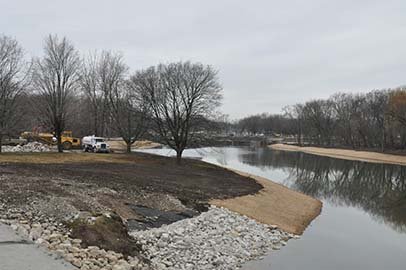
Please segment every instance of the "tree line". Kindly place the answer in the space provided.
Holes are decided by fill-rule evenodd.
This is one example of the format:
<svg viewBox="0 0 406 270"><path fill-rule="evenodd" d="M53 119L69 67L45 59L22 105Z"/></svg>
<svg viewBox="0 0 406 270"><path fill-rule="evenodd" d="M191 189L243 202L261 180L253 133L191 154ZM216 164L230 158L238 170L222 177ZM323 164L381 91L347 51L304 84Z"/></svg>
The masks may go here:
<svg viewBox="0 0 406 270"><path fill-rule="evenodd" d="M270 115L264 114L247 117L237 122L240 131L247 131L253 134L261 133L291 135L296 137L296 142L300 145L306 144L329 147L346 147L356 149L374 149L384 151L388 149L404 149L406 145L406 90L402 87L392 89L373 90L367 93L352 94L348 93L337 93L326 99L317 99L302 103L283 107L283 113L278 115Z"/></svg>
<svg viewBox="0 0 406 270"><path fill-rule="evenodd" d="M161 64L131 73L121 54L109 51L102 51L82 56L69 40L55 35L49 35L44 42L43 56L27 61L22 48L16 40L7 36L0 36L0 147L3 137L16 135L23 130L37 129L55 133L59 152L63 151L61 140L63 131L67 129L74 130L77 137L92 134L99 136L121 136L127 145L127 151L131 152L131 144L147 134L157 141L164 143L176 151L179 163L184 149L188 147L202 130L207 122L215 116L222 99L222 90L217 73L211 66L189 62L180 62Z"/></svg>

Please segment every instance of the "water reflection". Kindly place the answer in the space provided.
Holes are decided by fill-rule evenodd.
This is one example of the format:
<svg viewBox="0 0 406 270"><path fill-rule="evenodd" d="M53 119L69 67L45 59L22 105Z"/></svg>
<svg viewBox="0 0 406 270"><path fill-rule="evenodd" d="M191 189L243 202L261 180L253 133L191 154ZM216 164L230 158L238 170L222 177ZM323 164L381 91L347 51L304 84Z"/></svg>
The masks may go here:
<svg viewBox="0 0 406 270"><path fill-rule="evenodd" d="M360 208L371 215L376 221L383 222L399 232L406 232L406 166L376 164L363 162L335 159L295 152L277 151L266 148L261 148L254 151L246 151L240 152L239 157L240 162L257 167L280 169L284 170L288 175L283 184L300 191L328 202L333 205L340 206L350 206Z"/></svg>

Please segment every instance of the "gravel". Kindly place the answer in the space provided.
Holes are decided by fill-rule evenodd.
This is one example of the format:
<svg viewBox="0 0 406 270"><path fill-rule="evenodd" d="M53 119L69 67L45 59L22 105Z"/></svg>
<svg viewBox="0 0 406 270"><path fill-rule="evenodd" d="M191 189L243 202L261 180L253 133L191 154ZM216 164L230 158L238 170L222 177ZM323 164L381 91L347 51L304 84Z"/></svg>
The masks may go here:
<svg viewBox="0 0 406 270"><path fill-rule="evenodd" d="M8 225L19 235L31 242L37 244L39 248L43 249L56 259L62 258L77 268L75 269L88 270L150 270L148 265L137 257L124 257L123 254L109 250L105 250L95 246L89 246L84 249L81 245L82 240L71 238L69 230L61 223L50 217L29 211L25 209L11 208L5 204L0 202L0 223Z"/></svg>
<svg viewBox="0 0 406 270"><path fill-rule="evenodd" d="M249 218L230 211L224 208L211 207L208 212L203 213L197 217L176 222L172 224L146 231L131 232L130 234L142 247L143 255L150 260L154 269L231 269L236 269L242 266L242 264L250 260L259 259L271 250L277 250L286 244L289 239L298 238L298 236L282 231L275 226L270 226L259 223Z"/></svg>
<svg viewBox="0 0 406 270"><path fill-rule="evenodd" d="M129 233L141 247L140 257L125 257L121 254L110 250L104 250L96 246L81 247L81 240L72 238L69 229L55 219L39 212L35 213L24 209L12 208L0 202L0 222L9 225L20 235L34 242L39 246L47 250L57 258L63 258L81 270L121 270L152 269L156 270L173 269L201 270L206 269L239 269L246 261L260 259L271 250L277 250L286 245L287 241L298 236L282 231L275 226L261 224L249 218L225 209L212 206L209 210L193 218L186 219L164 226L144 231L134 231Z"/></svg>
<svg viewBox="0 0 406 270"><path fill-rule="evenodd" d="M31 142L24 145L10 146L2 146L2 151L5 152L49 152L53 151L52 148L47 145L43 144L39 142Z"/></svg>

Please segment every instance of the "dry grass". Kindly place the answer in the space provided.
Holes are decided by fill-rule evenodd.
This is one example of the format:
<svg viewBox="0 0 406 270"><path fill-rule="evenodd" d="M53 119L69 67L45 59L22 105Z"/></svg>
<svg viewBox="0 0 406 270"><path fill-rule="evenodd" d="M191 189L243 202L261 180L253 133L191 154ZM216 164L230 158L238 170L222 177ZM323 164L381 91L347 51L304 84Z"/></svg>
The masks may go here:
<svg viewBox="0 0 406 270"><path fill-rule="evenodd" d="M137 141L133 143L131 147L135 149L145 149L154 148L162 146L161 144L146 140L141 140L143 141ZM120 152L126 151L126 143L122 140L110 140L106 142L111 146L109 147L115 151L122 151Z"/></svg>
<svg viewBox="0 0 406 270"><path fill-rule="evenodd" d="M304 194L292 190L282 185L273 182L267 179L236 171L241 175L251 177L265 188L256 194L237 197L224 200L211 200L210 203L215 205L224 207L239 213L250 217L262 223L271 225L275 225L288 232L296 234L302 234L311 221L319 215L323 204L318 200Z"/></svg>

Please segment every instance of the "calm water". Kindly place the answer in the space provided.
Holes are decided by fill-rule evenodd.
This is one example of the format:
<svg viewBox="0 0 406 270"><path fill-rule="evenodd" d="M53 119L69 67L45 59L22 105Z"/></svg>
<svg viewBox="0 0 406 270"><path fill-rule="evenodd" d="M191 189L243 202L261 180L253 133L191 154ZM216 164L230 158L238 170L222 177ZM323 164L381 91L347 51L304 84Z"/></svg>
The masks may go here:
<svg viewBox="0 0 406 270"><path fill-rule="evenodd" d="M352 270L364 269L373 270L402 270L406 268L406 166L388 165L342 160L300 153L279 151L263 148L209 148L186 151L185 156L200 156L206 161L247 172L268 178L294 189L318 198L323 201L323 209L321 215L312 222L305 232L301 239L289 241L288 245L281 250L271 252L265 259L247 264L244 269L301 270L325 270L329 269ZM162 149L158 150L148 150L148 152L166 155L174 155L170 150Z"/></svg>

